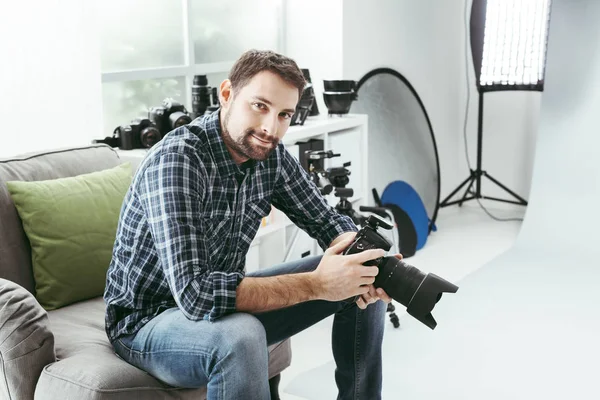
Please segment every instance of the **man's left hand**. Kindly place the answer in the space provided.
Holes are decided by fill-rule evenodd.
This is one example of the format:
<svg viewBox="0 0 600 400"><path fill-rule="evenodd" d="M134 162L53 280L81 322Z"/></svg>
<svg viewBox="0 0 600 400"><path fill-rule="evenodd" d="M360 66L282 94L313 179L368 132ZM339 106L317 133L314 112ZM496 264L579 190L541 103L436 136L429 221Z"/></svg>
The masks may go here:
<svg viewBox="0 0 600 400"><path fill-rule="evenodd" d="M366 309L369 304L372 304L379 300L381 300L386 303L390 303L393 299L381 288L376 288L371 284L369 287L369 292L362 295L359 298L356 302L359 308ZM334 239L330 245L330 247L341 241L347 238L356 236L356 232L347 232L340 235ZM395 257L401 260L404 257L400 254L396 254Z"/></svg>
<svg viewBox="0 0 600 400"><path fill-rule="evenodd" d="M359 298L356 303L360 309L366 309L369 304L372 304L379 300L381 300L389 304L393 299L381 288L376 288L371 284L369 287L369 292L362 295ZM401 260L404 257L400 254L396 254L395 257Z"/></svg>

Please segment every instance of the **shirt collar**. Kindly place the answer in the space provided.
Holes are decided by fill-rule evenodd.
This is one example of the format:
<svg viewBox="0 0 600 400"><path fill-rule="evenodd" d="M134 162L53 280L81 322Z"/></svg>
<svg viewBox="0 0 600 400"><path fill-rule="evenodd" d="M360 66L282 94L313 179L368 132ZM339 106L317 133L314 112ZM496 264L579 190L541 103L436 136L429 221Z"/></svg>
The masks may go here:
<svg viewBox="0 0 600 400"><path fill-rule="evenodd" d="M265 165L263 161L250 160L242 164L245 167L241 168L235 163L225 144L221 135L222 134L220 116L220 108L219 108L207 116L205 122L205 130L207 135L209 146L215 162L221 176L230 176L236 174L242 174L244 173L243 169L254 168L254 167L263 168Z"/></svg>

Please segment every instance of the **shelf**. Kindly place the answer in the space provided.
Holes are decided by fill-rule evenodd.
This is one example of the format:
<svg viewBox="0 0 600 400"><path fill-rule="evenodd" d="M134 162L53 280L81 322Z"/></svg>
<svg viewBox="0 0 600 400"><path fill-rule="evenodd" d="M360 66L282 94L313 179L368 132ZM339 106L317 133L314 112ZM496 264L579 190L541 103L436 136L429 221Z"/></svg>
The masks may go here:
<svg viewBox="0 0 600 400"><path fill-rule="evenodd" d="M260 238L280 231L283 232L283 229L295 224L284 214L280 210L277 217L282 220L275 223L270 224L259 228L254 239L254 241L260 240ZM360 204L362 200L362 197L358 197L350 200L357 212ZM336 205L332 205L333 208Z"/></svg>
<svg viewBox="0 0 600 400"><path fill-rule="evenodd" d="M289 127L287 132L282 141L284 144L289 145L301 140L325 134L330 132L334 132L353 128L365 125L367 119L367 115L357 114L348 114L341 116L335 116L321 115L313 117L308 117L305 121L304 125L298 125Z"/></svg>

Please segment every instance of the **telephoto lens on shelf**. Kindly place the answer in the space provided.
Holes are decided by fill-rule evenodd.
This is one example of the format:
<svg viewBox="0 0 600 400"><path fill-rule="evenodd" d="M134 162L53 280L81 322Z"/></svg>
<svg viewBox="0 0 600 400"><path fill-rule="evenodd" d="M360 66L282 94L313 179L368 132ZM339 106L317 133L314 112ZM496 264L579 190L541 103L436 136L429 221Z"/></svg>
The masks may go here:
<svg viewBox="0 0 600 400"><path fill-rule="evenodd" d="M206 75L195 75L193 80L192 89L192 118L194 119L203 115L211 104L211 89L208 85L208 81Z"/></svg>

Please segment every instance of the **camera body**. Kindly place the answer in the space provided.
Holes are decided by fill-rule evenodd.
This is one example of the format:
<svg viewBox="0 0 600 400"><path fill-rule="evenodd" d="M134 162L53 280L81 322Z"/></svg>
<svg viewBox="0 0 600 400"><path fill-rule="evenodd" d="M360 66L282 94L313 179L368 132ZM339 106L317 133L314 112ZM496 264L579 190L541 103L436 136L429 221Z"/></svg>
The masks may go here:
<svg viewBox="0 0 600 400"><path fill-rule="evenodd" d="M153 107L149 110L148 115L149 120L153 122L163 137L166 134L176 128L190 123L192 119L185 107L181 104L172 99L168 98L163 101L163 106Z"/></svg>
<svg viewBox="0 0 600 400"><path fill-rule="evenodd" d="M434 274L425 274L413 266L407 264L395 257L380 257L380 258L368 261L365 265L377 266L379 271L373 284L376 288L382 287L388 295L407 308L408 313L431 329L435 328L437 324L431 313L435 305L440 299L443 292L455 293L459 287ZM356 235L354 241L344 250L343 255L354 254L370 249L378 248L388 251L391 247L390 242L376 230L379 228L392 229L392 225L376 215L372 215L365 219L365 223Z"/></svg>
<svg viewBox="0 0 600 400"><path fill-rule="evenodd" d="M115 137L119 148L125 150L129 150L141 148L150 148L162 139L162 135L155 124L150 120L146 118L136 118L128 125L119 126L115 130Z"/></svg>
<svg viewBox="0 0 600 400"><path fill-rule="evenodd" d="M127 125L122 125L115 128L112 137L106 137L103 139L94 139L91 143L103 143L113 147L118 147L123 150L150 148L160 141L168 132L180 126L190 123L192 120L185 107L181 104L170 98L163 99L162 106L156 107L152 107L149 111L147 117L141 117L133 120Z"/></svg>
<svg viewBox="0 0 600 400"><path fill-rule="evenodd" d="M359 253L366 250L379 248L388 251L391 249L392 245L387 239L377 232L378 227L382 227L385 229L392 229L393 226L388 222L383 219L378 217L375 215L371 215L365 220L366 224L359 231L356 235L352 243L345 249L344 254L346 255ZM364 264L366 265L376 265L382 260L381 259L371 260Z"/></svg>

